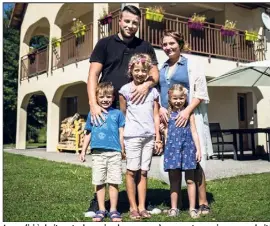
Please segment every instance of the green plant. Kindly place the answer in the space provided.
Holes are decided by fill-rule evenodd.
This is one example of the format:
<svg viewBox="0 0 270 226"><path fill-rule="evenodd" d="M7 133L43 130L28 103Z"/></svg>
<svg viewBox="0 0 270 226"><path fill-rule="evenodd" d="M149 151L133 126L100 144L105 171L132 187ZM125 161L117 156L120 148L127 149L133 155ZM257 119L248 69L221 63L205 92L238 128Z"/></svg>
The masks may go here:
<svg viewBox="0 0 270 226"><path fill-rule="evenodd" d="M105 18L108 14L107 10L104 8L103 7L103 11L101 15L100 16L99 20L105 19Z"/></svg>
<svg viewBox="0 0 270 226"><path fill-rule="evenodd" d="M31 46L30 48L29 46L29 54L28 52L29 55L34 54L37 52L37 48L36 50L35 48Z"/></svg>
<svg viewBox="0 0 270 226"><path fill-rule="evenodd" d="M47 127L45 126L46 127L41 127L43 128L39 129L38 134L38 138L37 139L38 143L46 143L46 140L47 136L46 135L47 131Z"/></svg>
<svg viewBox="0 0 270 226"><path fill-rule="evenodd" d="M236 20L235 22L228 20L226 20L225 23L224 27L223 25L224 29L229 30L234 30L236 27Z"/></svg>
<svg viewBox="0 0 270 226"><path fill-rule="evenodd" d="M52 37L52 40L51 41L53 46L55 47L60 46L61 42L61 38Z"/></svg>
<svg viewBox="0 0 270 226"><path fill-rule="evenodd" d="M204 23L206 19L206 16L204 15L197 15L195 12L192 17L190 19L191 22L200 23Z"/></svg>
<svg viewBox="0 0 270 226"><path fill-rule="evenodd" d="M73 20L73 24L71 28L71 30L75 35L77 37L82 36L84 35L86 30L86 26L81 20L74 18Z"/></svg>
<svg viewBox="0 0 270 226"><path fill-rule="evenodd" d="M165 12L164 8L161 6L155 6L153 7L148 7L148 10L151 12L155 13L164 14Z"/></svg>

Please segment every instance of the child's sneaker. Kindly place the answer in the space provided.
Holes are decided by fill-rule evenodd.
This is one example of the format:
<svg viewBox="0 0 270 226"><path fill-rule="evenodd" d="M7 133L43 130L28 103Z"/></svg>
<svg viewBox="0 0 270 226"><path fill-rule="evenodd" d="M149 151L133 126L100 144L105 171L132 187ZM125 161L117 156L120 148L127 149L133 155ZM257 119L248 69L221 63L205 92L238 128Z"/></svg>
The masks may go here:
<svg viewBox="0 0 270 226"><path fill-rule="evenodd" d="M197 209L193 209L189 210L190 217L194 219L199 218L200 217L199 213Z"/></svg>
<svg viewBox="0 0 270 226"><path fill-rule="evenodd" d="M89 217L92 218L97 214L95 213L99 210L98 203L96 195L95 195L93 199L90 201L90 205L87 211L86 213L85 211L85 217Z"/></svg>
<svg viewBox="0 0 270 226"><path fill-rule="evenodd" d="M161 213L162 212L161 209L158 208L153 206L153 204L152 206L150 202L149 201L147 208L146 208L148 212L149 213L153 215L156 215Z"/></svg>
<svg viewBox="0 0 270 226"><path fill-rule="evenodd" d="M180 213L179 209L175 208L170 208L172 209L168 210L168 216L171 217L177 217Z"/></svg>
<svg viewBox="0 0 270 226"><path fill-rule="evenodd" d="M207 205L203 204L199 206L199 210L198 208L200 214L205 215L209 214L210 212L210 207Z"/></svg>

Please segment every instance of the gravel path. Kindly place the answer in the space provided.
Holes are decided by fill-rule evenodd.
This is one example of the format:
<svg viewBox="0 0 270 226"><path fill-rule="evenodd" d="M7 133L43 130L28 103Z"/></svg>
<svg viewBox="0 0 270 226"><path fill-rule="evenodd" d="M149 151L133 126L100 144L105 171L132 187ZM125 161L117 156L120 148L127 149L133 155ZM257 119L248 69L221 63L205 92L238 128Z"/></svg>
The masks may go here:
<svg viewBox="0 0 270 226"><path fill-rule="evenodd" d="M223 161L216 159L207 161L206 173L205 171L207 181L210 180L221 178L231 177L239 175L259 173L270 172L270 163L266 160L253 160L237 161L230 159L226 159ZM9 153L25 155L26 156L30 156L38 158L45 159L58 162L62 162L74 164L81 165L88 167L91 167L91 155L87 155L87 161L83 163L79 162L78 154L63 152L64 153L54 152L47 152L43 149L29 149L25 150L7 149L3 150ZM149 177L160 179L159 166L159 157L154 155L152 162L151 169L149 173ZM125 172L125 162L123 162L123 172Z"/></svg>

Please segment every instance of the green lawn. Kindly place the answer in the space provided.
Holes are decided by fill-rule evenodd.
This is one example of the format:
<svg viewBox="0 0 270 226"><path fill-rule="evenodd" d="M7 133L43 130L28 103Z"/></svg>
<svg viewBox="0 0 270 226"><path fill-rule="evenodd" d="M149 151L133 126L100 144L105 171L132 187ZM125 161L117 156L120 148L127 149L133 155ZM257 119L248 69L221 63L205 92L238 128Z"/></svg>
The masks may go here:
<svg viewBox="0 0 270 226"><path fill-rule="evenodd" d="M4 153L4 170L3 195L4 221L42 222L41 221L53 222L66 221L70 222L79 221L92 221L88 218L84 218L83 213L87 208L93 192L91 184L91 172L89 168L77 165L65 164L12 154ZM269 189L270 173L242 176L208 182L208 196L212 210L210 215L198 219L195 221L255 221L270 222L270 194ZM150 179L149 184L148 197L154 204L163 205L164 201L168 201L169 197L168 186L157 180ZM183 211L178 218L170 218L163 214L154 216L148 221L192 221L188 215L187 208L188 206L186 189L183 189L184 198ZM120 189L120 202L119 207L124 217L123 221L129 221L128 214L128 203L123 183Z"/></svg>

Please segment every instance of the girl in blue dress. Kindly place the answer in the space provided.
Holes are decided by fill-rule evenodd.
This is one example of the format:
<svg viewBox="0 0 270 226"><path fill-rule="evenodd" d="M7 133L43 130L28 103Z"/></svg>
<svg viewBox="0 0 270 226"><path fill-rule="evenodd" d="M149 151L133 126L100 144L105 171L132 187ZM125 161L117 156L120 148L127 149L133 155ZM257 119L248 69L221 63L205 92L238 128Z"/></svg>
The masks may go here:
<svg viewBox="0 0 270 226"><path fill-rule="evenodd" d="M194 171L201 159L201 153L198 136L196 128L194 115L192 113L185 127L176 127L175 119L179 113L185 109L188 90L180 84L175 84L168 90L168 108L169 116L168 129L165 130L165 136L166 142L164 154L164 170L169 173L171 204L171 208L169 211L169 216L176 216L179 214L178 203L178 197L181 190L181 181L182 171L185 171L185 177L187 186L189 202L189 212L191 217L195 218L199 217L198 211L195 209L196 197L196 186L194 180Z"/></svg>

